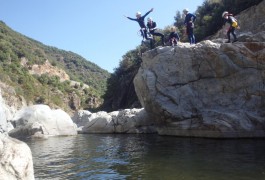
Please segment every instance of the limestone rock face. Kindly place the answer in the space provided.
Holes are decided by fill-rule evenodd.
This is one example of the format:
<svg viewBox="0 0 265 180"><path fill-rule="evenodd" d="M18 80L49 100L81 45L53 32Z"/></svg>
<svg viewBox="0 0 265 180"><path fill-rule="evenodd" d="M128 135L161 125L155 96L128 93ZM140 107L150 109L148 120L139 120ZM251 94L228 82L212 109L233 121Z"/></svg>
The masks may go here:
<svg viewBox="0 0 265 180"><path fill-rule="evenodd" d="M232 44L221 44L210 41L204 41L193 46L183 43L174 48L168 47L158 48L148 52L143 55L143 62L134 80L137 95L142 105L145 109L159 125L159 133L165 135L191 136L208 137L265 137L265 42L240 42Z"/></svg>
<svg viewBox="0 0 265 180"><path fill-rule="evenodd" d="M109 113L102 111L95 113L91 113L88 111L79 110L73 117L73 121L77 124L80 133L156 133L156 128L153 123L144 109L126 109L121 111L114 111Z"/></svg>
<svg viewBox="0 0 265 180"><path fill-rule="evenodd" d="M11 120L16 112L23 107L26 107L26 102L24 98L16 94L15 89L12 87L5 84L0 81L0 133L4 133L9 131L9 130L13 129L13 125L8 121Z"/></svg>
<svg viewBox="0 0 265 180"><path fill-rule="evenodd" d="M5 105L2 98L1 91L0 92L0 133L3 133L7 131L7 120L5 110Z"/></svg>
<svg viewBox="0 0 265 180"><path fill-rule="evenodd" d="M0 179L3 180L18 180L16 179L25 180L34 180L34 174L32 157L30 148L24 143L18 140L14 139L2 134L0 134Z"/></svg>
<svg viewBox="0 0 265 180"><path fill-rule="evenodd" d="M40 137L60 135L76 135L77 133L76 125L73 122L71 118L67 113L60 109L52 110L49 106L45 105L34 105L22 109L15 114L13 121L15 129L9 132L9 135L13 137L26 137L31 136Z"/></svg>
<svg viewBox="0 0 265 180"><path fill-rule="evenodd" d="M68 74L63 70L56 67L52 66L48 60L47 59L43 65L38 65L36 64L32 65L31 70L29 70L30 75L31 74L35 74L39 75L46 74L50 76L55 76L59 77L60 81L63 81L70 80L70 78ZM27 59L23 58L21 60L21 65L25 66L23 67L27 66Z"/></svg>

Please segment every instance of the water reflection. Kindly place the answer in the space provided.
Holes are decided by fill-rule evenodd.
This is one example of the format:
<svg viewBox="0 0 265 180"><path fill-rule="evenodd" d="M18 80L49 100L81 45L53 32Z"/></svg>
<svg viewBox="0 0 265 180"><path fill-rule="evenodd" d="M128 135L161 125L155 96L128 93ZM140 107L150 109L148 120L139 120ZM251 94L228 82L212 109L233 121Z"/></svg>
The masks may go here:
<svg viewBox="0 0 265 180"><path fill-rule="evenodd" d="M265 139L254 140L249 139L233 140L193 139L187 138L165 137L154 135L101 135L93 134L91 135L82 135L66 137L55 137L44 140L31 140L27 142L31 148L33 156L36 179L166 179L205 180L222 179L265 180Z"/></svg>

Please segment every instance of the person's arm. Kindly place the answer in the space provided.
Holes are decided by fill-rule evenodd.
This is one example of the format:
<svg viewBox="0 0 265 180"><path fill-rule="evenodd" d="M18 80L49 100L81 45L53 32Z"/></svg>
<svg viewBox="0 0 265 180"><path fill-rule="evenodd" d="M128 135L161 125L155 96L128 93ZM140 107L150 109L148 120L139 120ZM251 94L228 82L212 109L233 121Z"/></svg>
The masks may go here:
<svg viewBox="0 0 265 180"><path fill-rule="evenodd" d="M148 21L147 26L147 27L150 31L151 29L151 25Z"/></svg>
<svg viewBox="0 0 265 180"><path fill-rule="evenodd" d="M130 20L137 21L137 19L128 17L128 16L125 15L123 16Z"/></svg>
<svg viewBox="0 0 265 180"><path fill-rule="evenodd" d="M196 15L192 14L192 22L195 22L196 18Z"/></svg>
<svg viewBox="0 0 265 180"><path fill-rule="evenodd" d="M147 23L149 24L149 30L151 30L152 31L157 29L156 26L156 22L152 22L152 27L151 24Z"/></svg>
<svg viewBox="0 0 265 180"><path fill-rule="evenodd" d="M151 10L146 13L146 14L142 16L143 19L150 13L153 11L153 7Z"/></svg>
<svg viewBox="0 0 265 180"><path fill-rule="evenodd" d="M151 29L156 30L157 29L156 26L156 22L153 22L153 28Z"/></svg>
<svg viewBox="0 0 265 180"><path fill-rule="evenodd" d="M187 25L188 17L188 15L185 16L184 25Z"/></svg>
<svg viewBox="0 0 265 180"><path fill-rule="evenodd" d="M180 40L180 38L177 32L175 33L176 35L177 40L178 39L179 42Z"/></svg>

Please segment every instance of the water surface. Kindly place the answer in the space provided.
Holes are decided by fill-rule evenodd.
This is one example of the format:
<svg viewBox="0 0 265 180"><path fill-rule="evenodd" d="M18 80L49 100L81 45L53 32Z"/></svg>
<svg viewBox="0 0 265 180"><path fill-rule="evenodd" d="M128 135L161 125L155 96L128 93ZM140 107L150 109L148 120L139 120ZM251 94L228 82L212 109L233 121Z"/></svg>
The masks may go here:
<svg viewBox="0 0 265 180"><path fill-rule="evenodd" d="M49 139L41 140L32 139L27 141L32 151L34 164L35 179L85 179L121 179L182 180L265 180L265 139L246 139L228 140L212 139L190 138L183 138L152 135L98 134L90 134L88 135L83 135L59 137L50 137Z"/></svg>

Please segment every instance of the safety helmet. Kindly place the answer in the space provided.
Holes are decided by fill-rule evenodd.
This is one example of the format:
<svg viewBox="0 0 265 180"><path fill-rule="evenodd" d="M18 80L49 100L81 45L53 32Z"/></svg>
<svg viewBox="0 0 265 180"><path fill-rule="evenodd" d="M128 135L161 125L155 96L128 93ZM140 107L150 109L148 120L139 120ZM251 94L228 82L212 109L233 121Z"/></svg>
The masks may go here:
<svg viewBox="0 0 265 180"><path fill-rule="evenodd" d="M224 18L225 15L229 13L226 11L225 10L222 14L222 18Z"/></svg>
<svg viewBox="0 0 265 180"><path fill-rule="evenodd" d="M136 16L142 15L140 14L142 13L138 11L136 14Z"/></svg>
<svg viewBox="0 0 265 180"><path fill-rule="evenodd" d="M190 9L187 8L183 9L183 12L189 12L189 10Z"/></svg>
<svg viewBox="0 0 265 180"><path fill-rule="evenodd" d="M149 21L152 21L152 18L150 17L149 16L147 20Z"/></svg>

